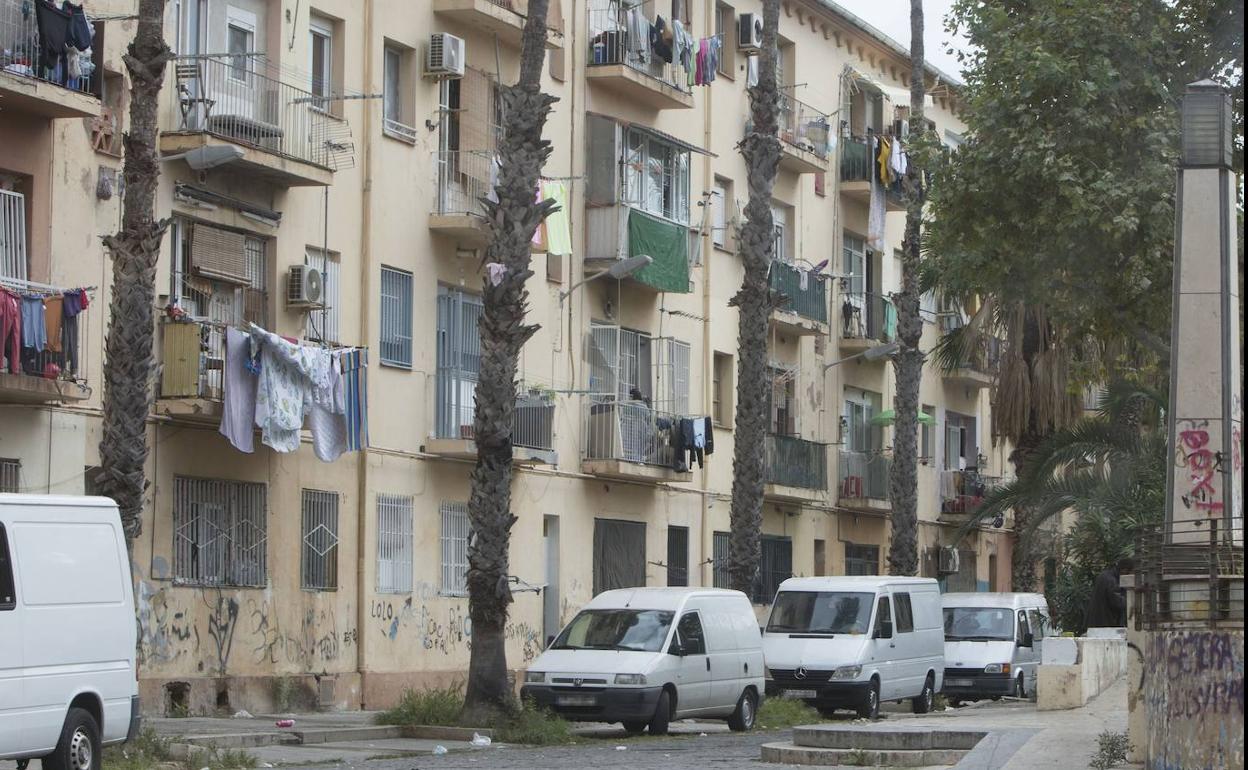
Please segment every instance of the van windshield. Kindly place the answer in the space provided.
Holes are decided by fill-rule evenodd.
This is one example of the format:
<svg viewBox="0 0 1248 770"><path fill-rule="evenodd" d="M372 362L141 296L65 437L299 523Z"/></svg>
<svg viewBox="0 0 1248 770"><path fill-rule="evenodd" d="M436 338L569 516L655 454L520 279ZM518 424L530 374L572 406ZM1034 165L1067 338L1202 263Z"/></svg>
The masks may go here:
<svg viewBox="0 0 1248 770"><path fill-rule="evenodd" d="M1012 641L1014 637L1014 612L1007 608L967 607L947 607L943 609L945 638L948 641L992 641L1003 640Z"/></svg>
<svg viewBox="0 0 1248 770"><path fill-rule="evenodd" d="M662 650L674 616L672 611L619 609L586 610L579 613L553 643L552 649L599 649L656 652Z"/></svg>
<svg viewBox="0 0 1248 770"><path fill-rule="evenodd" d="M786 591L778 594L765 631L777 633L847 634L865 634L868 630L874 597L873 593L839 592Z"/></svg>

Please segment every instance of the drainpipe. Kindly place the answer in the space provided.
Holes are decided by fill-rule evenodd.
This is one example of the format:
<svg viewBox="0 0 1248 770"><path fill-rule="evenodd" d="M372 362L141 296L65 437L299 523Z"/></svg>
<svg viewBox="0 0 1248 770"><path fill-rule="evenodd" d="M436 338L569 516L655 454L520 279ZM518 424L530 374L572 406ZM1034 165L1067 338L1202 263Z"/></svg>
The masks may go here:
<svg viewBox="0 0 1248 770"><path fill-rule="evenodd" d="M711 273L709 264L714 255L713 239L709 233L700 233L702 256L702 275L703 373L704 404L713 404L714 354L711 337ZM710 504L709 470L701 469L701 505L700 526L701 584L705 586L713 583L713 565L711 565L711 581L706 581L707 558L704 549L708 548L708 524ZM702 147L711 148L712 122L712 88L703 89L703 101L704 135ZM703 182L702 191L713 190L712 157L703 155ZM706 0L704 4L704 19L711 20L715 19L716 7L715 0ZM712 201L702 197L704 204L701 221L707 222L706 207L711 205ZM725 200L725 211L729 211ZM710 430L714 430L714 419ZM715 225L712 220L710 230Z"/></svg>
<svg viewBox="0 0 1248 770"><path fill-rule="evenodd" d="M364 695L367 637L361 631L366 627L367 615L366 559L368 468L370 458L368 448L364 447L357 457L357 622L357 672L360 682L360 707L365 709ZM371 215L373 124L374 102L366 99L363 103L364 116L363 171L361 202L360 262L362 266L360 298L371 298ZM373 91L374 73L373 29L375 2L365 2L364 7L363 43L365 92ZM366 349L371 338L370 319L371 302L360 301L360 337Z"/></svg>

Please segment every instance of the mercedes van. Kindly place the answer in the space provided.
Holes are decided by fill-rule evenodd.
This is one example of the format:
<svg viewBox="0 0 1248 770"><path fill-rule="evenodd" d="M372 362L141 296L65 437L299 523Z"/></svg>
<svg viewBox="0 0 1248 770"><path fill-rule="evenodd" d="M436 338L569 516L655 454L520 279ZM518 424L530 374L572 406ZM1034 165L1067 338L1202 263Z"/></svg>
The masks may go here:
<svg viewBox="0 0 1248 770"><path fill-rule="evenodd" d="M763 695L763 653L758 623L748 598L739 591L698 588L640 588L605 591L592 599L559 634L547 650L530 665L520 695L573 721L621 722L628 733L666 734L671 719L694 717L726 720L732 731L752 730Z"/></svg>
<svg viewBox="0 0 1248 770"><path fill-rule="evenodd" d="M102 747L132 738L139 730L139 706L136 669L136 619L128 555L117 506L106 498L0 494L0 759L41 758L45 770L98 770L102 765Z"/></svg>
<svg viewBox="0 0 1248 770"><path fill-rule="evenodd" d="M1044 637L1052 633L1047 602L1043 594L1025 593L950 593L942 596L946 666L943 692L951 702L1001 697L1007 695L1024 698L1035 692L1036 673Z"/></svg>
<svg viewBox="0 0 1248 770"><path fill-rule="evenodd" d="M940 691L945 664L939 588L935 579L871 576L791 578L780 584L762 639L767 667L766 693L802 699L826 714L838 709L853 709L862 717L877 718L881 702L910 700L916 714L932 711L936 692Z"/></svg>

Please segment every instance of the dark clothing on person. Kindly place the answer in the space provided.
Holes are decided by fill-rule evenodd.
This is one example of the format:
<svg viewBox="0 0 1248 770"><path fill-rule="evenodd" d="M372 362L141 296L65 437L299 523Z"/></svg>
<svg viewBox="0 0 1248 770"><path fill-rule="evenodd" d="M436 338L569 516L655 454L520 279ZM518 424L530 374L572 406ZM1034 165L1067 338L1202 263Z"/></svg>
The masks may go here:
<svg viewBox="0 0 1248 770"><path fill-rule="evenodd" d="M1100 627L1124 627L1126 623L1125 609L1126 605L1124 596L1119 587L1119 573L1115 567L1109 567L1097 576L1094 582L1086 614L1086 623L1089 628Z"/></svg>

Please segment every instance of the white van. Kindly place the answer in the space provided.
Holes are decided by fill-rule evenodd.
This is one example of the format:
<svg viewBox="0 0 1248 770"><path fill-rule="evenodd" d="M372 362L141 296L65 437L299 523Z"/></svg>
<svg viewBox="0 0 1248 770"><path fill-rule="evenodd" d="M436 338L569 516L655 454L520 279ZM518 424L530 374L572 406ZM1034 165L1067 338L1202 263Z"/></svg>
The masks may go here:
<svg viewBox="0 0 1248 770"><path fill-rule="evenodd" d="M940 690L944 669L944 645L939 588L935 579L872 576L791 578L781 583L762 638L767 666L767 693L800 698L827 714L839 708L854 709L861 717L876 718L881 702L911 699L915 713L928 713L934 706L935 693Z"/></svg>
<svg viewBox="0 0 1248 770"><path fill-rule="evenodd" d="M943 693L953 702L1011 695L1022 698L1035 691L1036 671L1039 663L1043 637L1052 634L1047 601L1041 593L948 593L943 598L946 667Z"/></svg>
<svg viewBox="0 0 1248 770"><path fill-rule="evenodd" d="M739 591L697 588L635 588L606 591L595 597L578 613L527 671L521 695L573 721L621 722L629 733L666 734L670 719L693 717L726 719L732 731L751 730L763 695L763 654L759 628L749 599Z"/></svg>
<svg viewBox="0 0 1248 770"><path fill-rule="evenodd" d="M126 545L116 504L104 498L0 494L0 760L42 757L45 770L96 770L102 766L102 747L132 738L139 729L139 706L136 667L136 616Z"/></svg>

